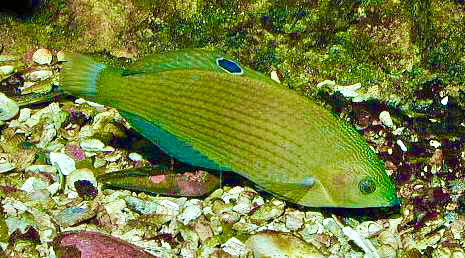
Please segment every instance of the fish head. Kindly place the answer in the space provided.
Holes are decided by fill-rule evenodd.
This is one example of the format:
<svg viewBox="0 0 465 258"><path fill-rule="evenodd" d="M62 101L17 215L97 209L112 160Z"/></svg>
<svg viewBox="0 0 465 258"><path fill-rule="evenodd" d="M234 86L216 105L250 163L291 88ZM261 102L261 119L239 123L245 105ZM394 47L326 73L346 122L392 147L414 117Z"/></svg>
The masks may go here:
<svg viewBox="0 0 465 258"><path fill-rule="evenodd" d="M319 168L318 174L323 175L316 178L314 187L309 189L297 202L302 205L309 206L356 208L383 207L397 206L401 203L396 195L395 186L385 171L384 165L381 160L376 159L353 162L341 162L328 164Z"/></svg>

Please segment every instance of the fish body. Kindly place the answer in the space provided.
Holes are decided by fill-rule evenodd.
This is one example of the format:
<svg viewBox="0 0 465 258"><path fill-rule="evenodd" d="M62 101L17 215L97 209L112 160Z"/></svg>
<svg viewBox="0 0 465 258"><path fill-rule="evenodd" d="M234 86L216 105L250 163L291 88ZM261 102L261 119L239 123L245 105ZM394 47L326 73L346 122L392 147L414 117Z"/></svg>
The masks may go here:
<svg viewBox="0 0 465 258"><path fill-rule="evenodd" d="M371 207L390 206L398 204L394 185L385 171L384 164L352 126L310 100L278 84L262 74L242 66L220 52L194 49L187 49L164 54L148 56L124 69L120 69L96 63L90 57L76 56L65 65L61 89L70 94L88 98L102 104L117 108L120 112L136 130L170 155L186 163L196 166L238 173L252 181L270 193L298 204L314 207Z"/></svg>

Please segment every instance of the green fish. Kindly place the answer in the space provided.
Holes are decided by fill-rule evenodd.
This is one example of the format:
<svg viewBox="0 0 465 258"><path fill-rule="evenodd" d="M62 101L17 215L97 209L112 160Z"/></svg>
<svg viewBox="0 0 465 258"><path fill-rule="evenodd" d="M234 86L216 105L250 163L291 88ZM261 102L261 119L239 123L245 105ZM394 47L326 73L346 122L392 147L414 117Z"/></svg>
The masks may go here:
<svg viewBox="0 0 465 258"><path fill-rule="evenodd" d="M313 207L347 207L354 208L392 206L399 204L394 185L385 171L384 164L352 126L310 100L278 84L266 76L243 66L218 51L188 49L157 55L150 55L123 69L97 63L89 57L78 55L70 58L64 67L61 86L66 93L85 98L116 108L135 130L158 146L169 155L185 163L195 166L223 171L232 171L245 177L272 194L297 204Z"/></svg>

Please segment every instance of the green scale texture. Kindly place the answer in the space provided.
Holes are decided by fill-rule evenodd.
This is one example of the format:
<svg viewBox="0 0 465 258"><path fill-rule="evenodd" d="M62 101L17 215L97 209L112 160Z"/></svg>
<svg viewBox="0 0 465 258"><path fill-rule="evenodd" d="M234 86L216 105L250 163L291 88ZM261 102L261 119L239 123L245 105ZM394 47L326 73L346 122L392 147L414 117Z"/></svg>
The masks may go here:
<svg viewBox="0 0 465 258"><path fill-rule="evenodd" d="M366 207L389 206L397 203L394 186L385 172L383 162L379 160L360 135L349 125L315 103L276 83L264 75L243 67L241 75L231 74L217 65L217 58L225 58L222 53L203 50L183 50L166 54L146 57L124 70L115 69L97 64L87 57L77 56L65 67L63 89L71 94L93 98L99 103L116 107L135 129L173 157L191 165L239 173L271 193L296 203L308 206L347 207ZM375 191L366 194L359 189L361 182L369 182ZM96 80L93 84L88 82L93 75Z"/></svg>

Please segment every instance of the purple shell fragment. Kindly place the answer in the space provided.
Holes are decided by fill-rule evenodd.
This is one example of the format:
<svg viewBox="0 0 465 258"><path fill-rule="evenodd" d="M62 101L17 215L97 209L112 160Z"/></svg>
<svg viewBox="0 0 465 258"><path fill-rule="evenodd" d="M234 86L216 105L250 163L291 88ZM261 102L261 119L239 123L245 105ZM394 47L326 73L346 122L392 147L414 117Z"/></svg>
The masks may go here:
<svg viewBox="0 0 465 258"><path fill-rule="evenodd" d="M145 251L141 248L115 237L96 232L86 231L82 231L80 232L67 232L57 236L54 240L53 243L55 251L58 257L77 258L102 258L109 257L118 258L147 257L157 257Z"/></svg>

